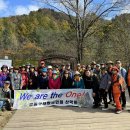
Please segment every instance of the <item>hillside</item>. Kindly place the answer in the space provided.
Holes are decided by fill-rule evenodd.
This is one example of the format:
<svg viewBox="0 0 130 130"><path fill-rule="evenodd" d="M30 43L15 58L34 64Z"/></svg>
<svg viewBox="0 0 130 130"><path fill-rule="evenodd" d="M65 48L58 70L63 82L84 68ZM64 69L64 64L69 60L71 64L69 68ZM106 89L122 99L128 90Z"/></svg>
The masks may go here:
<svg viewBox="0 0 130 130"><path fill-rule="evenodd" d="M39 9L38 11L34 11L29 14L30 15L15 16L7 18L0 18L0 57L7 55L14 60L15 64L21 64L24 62L30 61L33 63L38 61L44 54L44 53L52 50L61 53L65 54L76 55L76 48L74 36L75 34L70 24L67 16L59 12L55 12L54 10L48 9ZM106 20L99 21L97 25L98 31L93 35L87 39L85 39L84 56L83 63L87 63L95 59L100 62L104 62L109 59L115 60L117 58L121 58L124 62L128 62L130 58L129 50L130 46L130 35L129 37L130 29L130 14L123 14L125 15L118 16L111 21L104 21ZM26 56L26 61L25 59Z"/></svg>

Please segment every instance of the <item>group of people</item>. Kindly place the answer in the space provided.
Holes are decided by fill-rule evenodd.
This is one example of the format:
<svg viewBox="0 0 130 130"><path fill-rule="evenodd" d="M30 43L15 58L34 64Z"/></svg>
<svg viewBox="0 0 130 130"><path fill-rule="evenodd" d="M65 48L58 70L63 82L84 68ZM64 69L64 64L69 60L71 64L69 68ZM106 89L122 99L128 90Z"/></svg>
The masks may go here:
<svg viewBox="0 0 130 130"><path fill-rule="evenodd" d="M93 108L97 108L101 106L100 105L104 104L104 106L101 110L108 110L108 104L115 103L116 109L116 113L118 114L122 112L122 109L125 109L126 105L126 97L125 92L127 87L128 89L129 95L130 97L130 65L126 71L126 69L122 67L122 64L120 60L116 60L116 62L109 61L106 63L97 64L94 60L91 64L92 65L86 65L77 64L75 69L73 71L70 64L58 66L59 65L52 66L50 65L46 66L45 62L46 61L42 60L40 62L40 66L37 68L31 64L23 65L17 68L16 67L12 67L8 68L8 66L4 65L1 67L0 78L0 101L3 101L2 108L2 110L12 110L12 100L14 97L14 90L24 90L29 89L27 90L38 89L92 89L93 91L93 95L94 103Z"/></svg>

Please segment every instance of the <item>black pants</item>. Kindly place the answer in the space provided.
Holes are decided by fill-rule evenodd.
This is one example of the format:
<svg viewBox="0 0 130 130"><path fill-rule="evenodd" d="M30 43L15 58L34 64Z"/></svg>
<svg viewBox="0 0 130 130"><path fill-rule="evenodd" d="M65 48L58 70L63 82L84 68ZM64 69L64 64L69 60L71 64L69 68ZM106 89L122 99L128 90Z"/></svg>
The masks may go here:
<svg viewBox="0 0 130 130"><path fill-rule="evenodd" d="M110 102L114 101L113 98L114 100L112 91L112 87L111 85L108 91L109 96L109 100Z"/></svg>
<svg viewBox="0 0 130 130"><path fill-rule="evenodd" d="M130 98L130 86L128 86L128 90L129 96Z"/></svg>
<svg viewBox="0 0 130 130"><path fill-rule="evenodd" d="M121 92L121 97L122 107L125 107L126 105L126 99L125 92Z"/></svg>
<svg viewBox="0 0 130 130"><path fill-rule="evenodd" d="M106 93L105 89L101 89L100 92L100 100L102 100L103 98L104 104L104 108L108 108L107 97L107 91Z"/></svg>
<svg viewBox="0 0 130 130"><path fill-rule="evenodd" d="M11 103L8 101L4 101L2 108L2 109L11 110Z"/></svg>
<svg viewBox="0 0 130 130"><path fill-rule="evenodd" d="M96 94L94 98L94 102L95 106L97 106L98 107L100 102L99 93L99 92L94 93Z"/></svg>

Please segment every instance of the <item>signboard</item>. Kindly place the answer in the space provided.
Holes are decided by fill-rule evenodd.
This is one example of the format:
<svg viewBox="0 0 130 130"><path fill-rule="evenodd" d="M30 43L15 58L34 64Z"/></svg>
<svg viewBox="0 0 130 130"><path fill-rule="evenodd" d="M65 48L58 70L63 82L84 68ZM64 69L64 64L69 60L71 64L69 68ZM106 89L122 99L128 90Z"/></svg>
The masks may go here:
<svg viewBox="0 0 130 130"><path fill-rule="evenodd" d="M15 90L14 93L14 103L13 108L16 109L34 108L42 107L55 106L72 106L89 107L93 105L92 89L58 89L56 90L22 90Z"/></svg>
<svg viewBox="0 0 130 130"><path fill-rule="evenodd" d="M0 59L0 69L3 65L7 65L9 67L13 66L12 65L12 60Z"/></svg>

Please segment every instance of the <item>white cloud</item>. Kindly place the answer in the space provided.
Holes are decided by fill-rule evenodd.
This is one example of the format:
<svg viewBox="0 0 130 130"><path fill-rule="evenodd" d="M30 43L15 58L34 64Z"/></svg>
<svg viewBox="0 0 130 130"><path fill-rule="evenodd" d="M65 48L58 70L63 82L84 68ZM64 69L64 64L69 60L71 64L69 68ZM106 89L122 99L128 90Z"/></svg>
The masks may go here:
<svg viewBox="0 0 130 130"><path fill-rule="evenodd" d="M36 11L41 7L39 7L35 5L29 5L28 9L31 11Z"/></svg>
<svg viewBox="0 0 130 130"><path fill-rule="evenodd" d="M7 9L8 5L8 3L6 1L2 0L0 0L0 11L3 10Z"/></svg>
<svg viewBox="0 0 130 130"><path fill-rule="evenodd" d="M35 5L28 5L27 7L21 6L17 6L15 12L16 15L29 14L31 10L32 11L36 11L41 7L39 7Z"/></svg>
<svg viewBox="0 0 130 130"><path fill-rule="evenodd" d="M124 7L124 8L120 13L120 14L129 13L130 13L130 4Z"/></svg>

